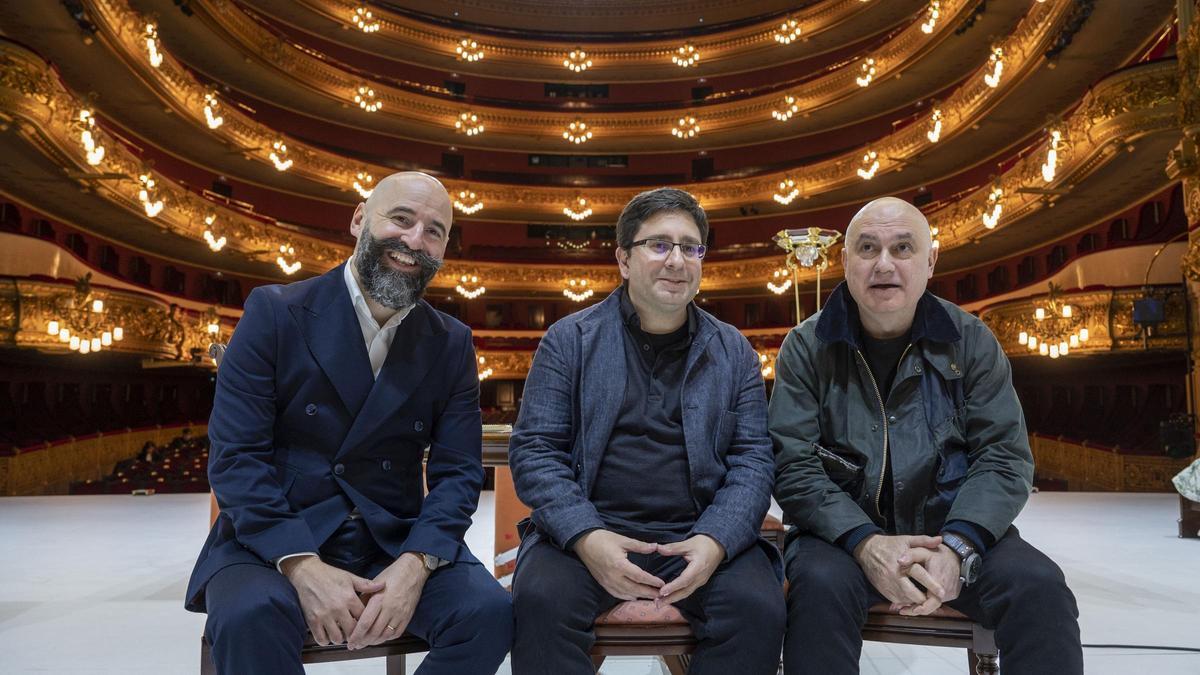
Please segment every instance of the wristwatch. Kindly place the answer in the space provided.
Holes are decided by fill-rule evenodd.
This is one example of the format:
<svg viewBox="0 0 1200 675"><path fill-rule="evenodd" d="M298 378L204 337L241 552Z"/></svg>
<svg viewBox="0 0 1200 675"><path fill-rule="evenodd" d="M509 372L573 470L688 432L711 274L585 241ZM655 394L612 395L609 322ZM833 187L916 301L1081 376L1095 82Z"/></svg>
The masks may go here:
<svg viewBox="0 0 1200 675"><path fill-rule="evenodd" d="M436 571L442 565L442 559L424 552L420 553L424 566L430 572Z"/></svg>
<svg viewBox="0 0 1200 675"><path fill-rule="evenodd" d="M964 586L968 586L977 580L982 563L982 558L971 543L956 534L949 532L942 532L942 542L953 551L961 560L960 574L959 578Z"/></svg>

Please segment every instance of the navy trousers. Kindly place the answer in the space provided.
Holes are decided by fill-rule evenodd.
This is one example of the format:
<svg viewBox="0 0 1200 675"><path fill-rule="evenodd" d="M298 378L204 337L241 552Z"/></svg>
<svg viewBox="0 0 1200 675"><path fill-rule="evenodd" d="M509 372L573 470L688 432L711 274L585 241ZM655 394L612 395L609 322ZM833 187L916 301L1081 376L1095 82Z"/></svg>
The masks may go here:
<svg viewBox="0 0 1200 675"><path fill-rule="evenodd" d="M984 554L980 576L973 585L963 588L958 598L946 604L995 632L1002 672L1008 675L1083 675L1083 664L1076 602L1058 565L1021 538L1014 526ZM870 605L886 601L869 582L854 558L841 548L808 534L789 542L785 557L789 583L788 624L784 647L784 672L788 675L849 675L858 673L862 642L861 633Z"/></svg>
<svg viewBox="0 0 1200 675"><path fill-rule="evenodd" d="M595 672L589 652L595 640L593 625L595 618L620 602L600 586L577 556L543 540L523 552L514 575L513 594L517 625L517 634L511 662L514 675L591 675ZM685 599L675 603L700 641L689 668L689 675L774 675L777 669L785 621L783 593L769 558L759 545L755 545L719 566L707 583ZM673 556L630 554L630 561L667 582L675 578L687 564L681 557Z"/></svg>
<svg viewBox="0 0 1200 675"><path fill-rule="evenodd" d="M206 587L207 615L206 631L218 673L222 675L238 675L246 673L303 674L300 652L309 634L294 586L272 566L241 564L228 567L215 574ZM479 563L462 562L437 569L428 579L406 632L426 640L432 648L416 672L422 675L469 675L495 673L510 649L513 636L512 604L510 596ZM370 579L392 562L357 523L350 521L320 552L325 562Z"/></svg>

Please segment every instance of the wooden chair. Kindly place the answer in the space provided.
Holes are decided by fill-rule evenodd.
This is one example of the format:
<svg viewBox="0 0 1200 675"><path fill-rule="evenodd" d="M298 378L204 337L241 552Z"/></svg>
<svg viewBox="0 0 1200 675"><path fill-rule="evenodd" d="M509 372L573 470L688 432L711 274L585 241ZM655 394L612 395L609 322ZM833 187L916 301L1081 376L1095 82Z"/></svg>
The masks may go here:
<svg viewBox="0 0 1200 675"><path fill-rule="evenodd" d="M1182 495L1180 495L1180 518L1178 519L1179 533L1179 538L1195 538L1200 537L1200 502L1190 500Z"/></svg>
<svg viewBox="0 0 1200 675"><path fill-rule="evenodd" d="M597 671L607 656L655 656L661 658L672 675L684 675L698 643L688 623L673 605L657 609L652 601L628 601L597 617L594 628L596 640L591 653ZM963 614L945 607L926 617L907 617L891 611L887 603L870 607L867 622L862 632L864 640L904 644L964 648L968 650L968 672L983 675L998 673L997 654L993 632L973 622ZM784 524L769 515L763 524L762 535L782 550L786 532Z"/></svg>
<svg viewBox="0 0 1200 675"><path fill-rule="evenodd" d="M996 644L993 631L971 621L968 617L948 607L942 607L927 617L907 617L891 611L889 604L878 604L869 609L867 622L862 631L864 640L890 643L945 647L967 648L968 672L978 675L987 675L999 673Z"/></svg>

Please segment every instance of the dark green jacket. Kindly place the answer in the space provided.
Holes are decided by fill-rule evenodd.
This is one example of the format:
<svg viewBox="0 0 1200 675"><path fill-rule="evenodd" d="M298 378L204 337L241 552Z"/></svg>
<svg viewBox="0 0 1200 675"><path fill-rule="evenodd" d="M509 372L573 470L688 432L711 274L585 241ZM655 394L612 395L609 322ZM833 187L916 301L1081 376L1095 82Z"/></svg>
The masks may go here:
<svg viewBox="0 0 1200 675"><path fill-rule="evenodd" d="M1033 462L1022 411L1012 384L1010 366L996 338L978 318L927 292L920 298L912 329L912 343L901 358L891 391L879 392L861 349L861 327L856 306L843 282L831 295L824 308L787 334L776 362L776 380L769 406L769 427L776 459L775 497L799 531L810 532L831 542L863 525L885 525L879 501L886 462L891 461L894 534L937 534L947 521L965 521L1000 539L1025 504L1033 477Z"/></svg>

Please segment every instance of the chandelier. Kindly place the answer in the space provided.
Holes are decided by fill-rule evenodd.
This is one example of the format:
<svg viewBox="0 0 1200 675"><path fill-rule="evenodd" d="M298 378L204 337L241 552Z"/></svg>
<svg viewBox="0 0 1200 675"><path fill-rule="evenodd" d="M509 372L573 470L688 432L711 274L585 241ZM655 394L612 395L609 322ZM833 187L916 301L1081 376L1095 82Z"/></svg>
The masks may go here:
<svg viewBox="0 0 1200 675"><path fill-rule="evenodd" d="M994 229L998 223L1003 211L1003 205L1001 201L1005 192L997 179L992 186L987 199L987 205L981 217L983 225L988 229Z"/></svg>
<svg viewBox="0 0 1200 675"><path fill-rule="evenodd" d="M382 103L378 99L374 89L366 85L358 86L354 99L360 108L368 112L375 112L382 107Z"/></svg>
<svg viewBox="0 0 1200 675"><path fill-rule="evenodd" d="M1043 179L1046 183L1050 183L1055 179L1058 162L1058 152L1060 144L1062 140L1062 133L1060 129L1056 128L1051 128L1048 132L1049 136L1046 156L1046 160L1041 167L1041 172Z"/></svg>
<svg viewBox="0 0 1200 675"><path fill-rule="evenodd" d="M105 308L103 300L95 297L90 286L91 272L76 280L73 291L57 295L51 299L51 318L47 324L47 334L58 337L59 341L68 345L70 350L83 354L97 352L117 341L123 340L123 327L104 320Z"/></svg>
<svg viewBox="0 0 1200 675"><path fill-rule="evenodd" d="M936 143L939 141L943 123L943 114L940 108L935 108L932 112L930 120L930 127L926 134L928 140L932 143Z"/></svg>
<svg viewBox="0 0 1200 675"><path fill-rule="evenodd" d="M562 137L569 142L577 144L583 143L591 139L593 135L592 131L588 129L588 125L578 118L569 124L562 134Z"/></svg>
<svg viewBox="0 0 1200 675"><path fill-rule="evenodd" d="M81 143L86 154L86 160L89 165L96 166L101 162L105 154L105 148L97 142L94 134L95 126L95 116L91 110L85 108L80 111L78 119L79 123Z"/></svg>
<svg viewBox="0 0 1200 675"><path fill-rule="evenodd" d="M465 188L458 192L453 204L455 208L466 215L471 215L483 209L485 203L477 197L476 193Z"/></svg>
<svg viewBox="0 0 1200 675"><path fill-rule="evenodd" d="M880 165L877 156L877 152L873 150L867 150L864 154L860 162L860 166L856 172L858 176L864 180L871 180L875 175Z"/></svg>
<svg viewBox="0 0 1200 675"><path fill-rule="evenodd" d="M801 34L802 30L797 20L793 18L788 18L774 31L773 36L776 42L782 45L786 45L791 43L797 39Z"/></svg>
<svg viewBox="0 0 1200 675"><path fill-rule="evenodd" d="M484 58L484 50L476 41L468 36L461 39L456 47L457 58L462 61L467 62L474 62Z"/></svg>
<svg viewBox="0 0 1200 675"><path fill-rule="evenodd" d="M493 374L494 372L492 368L486 365L486 358L482 356L477 357L478 365L478 369L477 371L479 380L481 381L485 380Z"/></svg>
<svg viewBox="0 0 1200 675"><path fill-rule="evenodd" d="M214 91L205 94L204 103L204 112L207 125L210 129L218 129L224 122L223 116L218 115L220 105L217 93Z"/></svg>
<svg viewBox="0 0 1200 675"><path fill-rule="evenodd" d="M876 63L874 59L869 57L864 59L860 67L861 74L856 78L856 83L861 87L866 87L872 82L876 72Z"/></svg>
<svg viewBox="0 0 1200 675"><path fill-rule="evenodd" d="M682 68L687 68L696 64L700 58L699 50L692 43L688 42L679 47L672 56L672 62L676 65Z"/></svg>
<svg viewBox="0 0 1200 675"><path fill-rule="evenodd" d="M789 177L781 181L778 185L777 191L772 195L774 200L781 205L788 205L800 194L800 190L794 179Z"/></svg>
<svg viewBox="0 0 1200 675"><path fill-rule="evenodd" d="M792 274L792 283L797 321L798 324L801 316L799 299L798 272L800 267L816 270L816 306L819 311L821 300L820 293L822 272L828 267L829 261L828 256L829 250L841 236L840 232L816 227L811 227L804 229L790 229L782 230L775 235L774 239L779 246L788 252L785 257L785 264Z"/></svg>
<svg viewBox="0 0 1200 675"><path fill-rule="evenodd" d="M588 200L579 194L572 201L572 202L563 208L563 213L573 220L578 222L583 220L590 216L593 212L592 208L588 205Z"/></svg>
<svg viewBox="0 0 1200 675"><path fill-rule="evenodd" d="M991 88L997 88L1000 82L1004 64L1003 49L999 46L992 46L990 55L987 66L990 70L984 74L984 81L987 86Z"/></svg>
<svg viewBox="0 0 1200 675"><path fill-rule="evenodd" d="M288 150L286 144L281 140L277 140L273 143L269 158L276 169L281 172L287 171L293 164L293 160L288 157Z"/></svg>
<svg viewBox="0 0 1200 675"><path fill-rule="evenodd" d="M289 244L281 244L279 247L279 254L276 259L276 263L285 274L291 275L300 270L302 265L300 261L294 259L295 255L295 250L293 246ZM292 257L293 261L289 263L285 256Z"/></svg>
<svg viewBox="0 0 1200 675"><path fill-rule="evenodd" d="M165 205L164 201L158 194L156 186L156 181L147 173L142 173L138 179L141 186L138 193L138 199L142 204L147 217L154 218L161 212Z"/></svg>
<svg viewBox="0 0 1200 675"><path fill-rule="evenodd" d="M919 26L924 34L931 34L940 16L940 0L930 0L929 4L926 11L926 21Z"/></svg>
<svg viewBox="0 0 1200 675"><path fill-rule="evenodd" d="M210 344L222 342L221 337L221 332L220 317L216 306L211 306L199 320L198 327L208 338Z"/></svg>
<svg viewBox="0 0 1200 675"><path fill-rule="evenodd" d="M772 117L778 121L785 122L798 112L799 108L796 97L791 95L785 95L783 102L783 108L772 110Z"/></svg>
<svg viewBox="0 0 1200 675"><path fill-rule="evenodd" d="M483 133L485 128L477 114L469 110L459 113L458 118L455 123L455 128L457 133L462 133L468 136L472 136Z"/></svg>
<svg viewBox="0 0 1200 675"><path fill-rule="evenodd" d="M773 371L773 364L766 353L759 352L756 350L760 365L760 369L761 375L765 378L769 378Z"/></svg>
<svg viewBox="0 0 1200 675"><path fill-rule="evenodd" d="M219 252L227 244L227 240L225 236L218 236L214 234L216 217L215 213L209 213L204 218L206 227L203 235L206 242L213 252Z"/></svg>
<svg viewBox="0 0 1200 675"><path fill-rule="evenodd" d="M792 276L789 270L785 267L774 270L766 285L769 290L777 295L785 293L793 284Z"/></svg>
<svg viewBox="0 0 1200 675"><path fill-rule="evenodd" d="M1068 355L1070 349L1076 349L1089 340L1089 332L1085 325L1085 317L1069 304L1060 301L1061 288L1052 282L1049 285L1050 292L1044 305L1035 306L1032 325L1023 326L1018 336L1018 344L1026 346L1028 350L1053 359Z"/></svg>
<svg viewBox="0 0 1200 675"><path fill-rule="evenodd" d="M365 171L361 171L356 173L355 179L352 184L353 189L364 199L369 199L374 190L374 180L373 175Z"/></svg>
<svg viewBox="0 0 1200 675"><path fill-rule="evenodd" d="M584 71L592 66L592 61L581 47L575 47L566 55L563 64L567 69L577 73Z"/></svg>
<svg viewBox="0 0 1200 675"><path fill-rule="evenodd" d="M689 139L694 137L700 133L700 126L697 118L689 114L679 118L676 126L672 128L672 135L680 139Z"/></svg>
<svg viewBox="0 0 1200 675"><path fill-rule="evenodd" d="M369 34L380 30L380 22L374 18L373 14L365 4L360 4L354 8L351 19L355 26L363 32Z"/></svg>
<svg viewBox="0 0 1200 675"><path fill-rule="evenodd" d="M589 283L587 279L583 278L571 278L567 280L566 285L563 290L563 295L574 302L581 302L589 298L594 294L594 290L588 287Z"/></svg>
<svg viewBox="0 0 1200 675"><path fill-rule="evenodd" d="M148 22L144 28L144 37L148 55L148 61L153 68L158 68L162 64L164 56L159 47L157 28L156 24L152 22Z"/></svg>
<svg viewBox="0 0 1200 675"><path fill-rule="evenodd" d="M486 292L486 287L482 285L477 275L464 275L460 277L459 282L456 286L455 289L460 295L469 300L475 299Z"/></svg>

